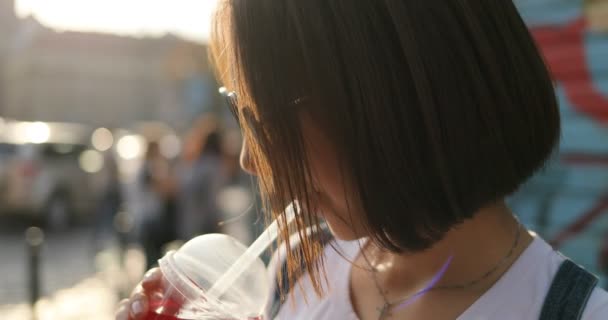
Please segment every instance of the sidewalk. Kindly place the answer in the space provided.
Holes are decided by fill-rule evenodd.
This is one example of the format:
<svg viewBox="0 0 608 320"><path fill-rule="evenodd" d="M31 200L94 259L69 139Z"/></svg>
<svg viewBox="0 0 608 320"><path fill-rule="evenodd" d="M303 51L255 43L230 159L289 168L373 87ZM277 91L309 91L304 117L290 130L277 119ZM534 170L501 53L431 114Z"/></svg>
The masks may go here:
<svg viewBox="0 0 608 320"><path fill-rule="evenodd" d="M79 282L70 288L59 290L39 300L35 307L36 318L33 318L30 306L24 303L9 305L0 305L1 320L27 320L31 319L42 320L113 320L117 304L120 298L119 291L127 292L142 277L144 260L142 253L136 249L128 249L125 255L124 268L120 267L116 247L97 254L95 263L100 272Z"/></svg>
<svg viewBox="0 0 608 320"><path fill-rule="evenodd" d="M61 290L55 293L51 297L41 299L36 305L36 309L37 320L113 320L114 310L118 300L118 295L98 276L96 276L82 281L72 288ZM23 320L32 319L32 312L29 305L25 304L13 305L0 306L0 312L3 320Z"/></svg>

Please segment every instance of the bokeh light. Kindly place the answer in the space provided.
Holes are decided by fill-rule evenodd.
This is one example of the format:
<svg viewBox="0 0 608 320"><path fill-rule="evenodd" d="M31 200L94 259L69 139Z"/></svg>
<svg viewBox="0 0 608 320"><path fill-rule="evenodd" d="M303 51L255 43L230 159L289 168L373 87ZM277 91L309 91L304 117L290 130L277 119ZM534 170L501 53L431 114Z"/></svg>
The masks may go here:
<svg viewBox="0 0 608 320"><path fill-rule="evenodd" d="M94 131L91 140L93 147L99 151L105 151L109 149L113 146L114 142L114 138L112 133L109 129L105 128L99 128Z"/></svg>
<svg viewBox="0 0 608 320"><path fill-rule="evenodd" d="M131 160L139 157L143 155L144 149L144 145L145 141L144 141L143 137L136 135L128 135L119 139L116 148L118 155L122 158L126 160Z"/></svg>
<svg viewBox="0 0 608 320"><path fill-rule="evenodd" d="M40 144L48 141L50 137L50 128L47 124L40 122L21 122L16 125L14 135L20 140L25 140L23 142Z"/></svg>
<svg viewBox="0 0 608 320"><path fill-rule="evenodd" d="M167 158L172 159L177 157L181 151L181 144L180 140L175 134L170 134L165 136L160 140L159 144L159 148L162 155Z"/></svg>
<svg viewBox="0 0 608 320"><path fill-rule="evenodd" d="M89 173L96 173L100 171L103 167L104 161L103 157L101 153L95 150L87 150L82 152L79 158L79 164L82 170Z"/></svg>

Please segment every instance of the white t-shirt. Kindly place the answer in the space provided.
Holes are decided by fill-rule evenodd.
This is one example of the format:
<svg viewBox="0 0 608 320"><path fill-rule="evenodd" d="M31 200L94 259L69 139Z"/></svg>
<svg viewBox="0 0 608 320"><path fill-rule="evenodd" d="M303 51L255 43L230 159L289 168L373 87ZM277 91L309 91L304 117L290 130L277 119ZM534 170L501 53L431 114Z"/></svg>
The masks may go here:
<svg viewBox="0 0 608 320"><path fill-rule="evenodd" d="M533 241L506 273L482 296L461 315L457 320L534 320L538 319L546 296L554 277L565 258L553 249L538 236ZM326 271L330 284L324 297L318 298L315 294L308 276L303 276L300 280L303 290L307 293L305 299L301 290L296 286L293 296L289 296L275 319L284 320L359 320L350 301L349 286L350 273L352 266L349 261L354 261L360 250L360 242L333 241L333 244L340 250L341 256L329 245L325 248L326 260ZM608 320L608 293L602 289L596 288L592 294L583 315L583 320Z"/></svg>

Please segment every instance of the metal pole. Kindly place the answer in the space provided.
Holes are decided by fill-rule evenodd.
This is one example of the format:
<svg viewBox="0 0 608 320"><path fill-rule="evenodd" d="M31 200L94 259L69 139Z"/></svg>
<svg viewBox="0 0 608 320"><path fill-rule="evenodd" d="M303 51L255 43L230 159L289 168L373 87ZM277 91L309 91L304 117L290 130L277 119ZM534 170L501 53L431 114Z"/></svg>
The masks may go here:
<svg viewBox="0 0 608 320"><path fill-rule="evenodd" d="M121 251L121 266L123 266L123 262L122 257L127 250L129 233L131 232L133 227L133 223L131 218L129 214L125 211L121 210L115 215L113 223L115 232L116 232L120 247Z"/></svg>
<svg viewBox="0 0 608 320"><path fill-rule="evenodd" d="M39 227L29 227L25 233L25 237L28 255L27 259L28 271L28 288L32 315L32 319L36 320L37 316L35 310L35 303L39 300L41 288L40 285L40 258L41 248L44 242L44 233Z"/></svg>
<svg viewBox="0 0 608 320"><path fill-rule="evenodd" d="M113 224L119 244L119 261L120 269L124 271L123 274L128 274L128 270L125 262L126 254L128 247L129 239L129 235L133 228L133 222L131 217L128 212L121 210L116 215L114 218ZM120 297L128 297L130 289L122 284L119 289L119 293Z"/></svg>

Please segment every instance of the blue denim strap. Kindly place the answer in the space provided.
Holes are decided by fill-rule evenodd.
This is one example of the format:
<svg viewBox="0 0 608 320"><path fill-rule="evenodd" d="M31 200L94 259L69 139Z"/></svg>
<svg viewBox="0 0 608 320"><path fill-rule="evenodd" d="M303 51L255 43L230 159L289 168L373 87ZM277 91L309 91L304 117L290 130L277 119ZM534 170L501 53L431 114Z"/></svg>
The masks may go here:
<svg viewBox="0 0 608 320"><path fill-rule="evenodd" d="M566 260L561 265L553 281L549 291L545 299L539 320L577 320L581 319L588 300L598 281L596 277L570 260Z"/></svg>
<svg viewBox="0 0 608 320"><path fill-rule="evenodd" d="M293 278L289 279L288 272L287 261L283 260L281 264L281 281L275 281L273 297L271 297L269 313L269 320L275 319L285 301L286 296L291 290L290 285L296 282L300 276L304 274L306 270L306 267L303 263L298 266L298 270L294 271ZM333 238L333 237L327 228L322 226L320 232L320 243L324 248ZM300 249L299 245L291 249L293 251Z"/></svg>

